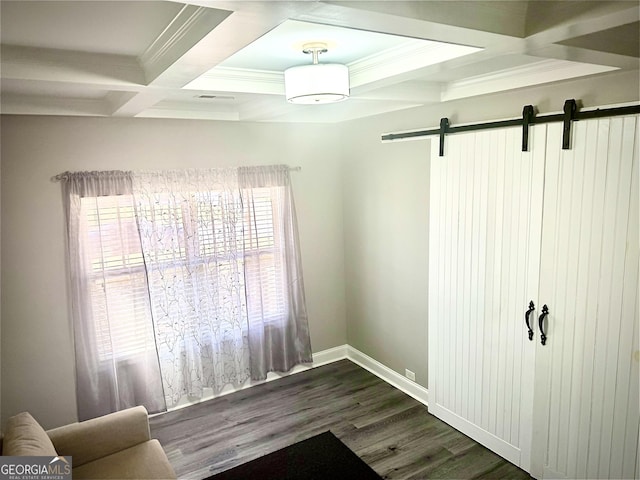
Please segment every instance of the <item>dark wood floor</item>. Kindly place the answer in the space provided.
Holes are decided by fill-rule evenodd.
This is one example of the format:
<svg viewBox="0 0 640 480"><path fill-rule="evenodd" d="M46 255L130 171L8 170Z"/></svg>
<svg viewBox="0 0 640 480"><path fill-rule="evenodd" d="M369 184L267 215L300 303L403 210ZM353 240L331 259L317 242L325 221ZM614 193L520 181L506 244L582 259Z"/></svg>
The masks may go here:
<svg viewBox="0 0 640 480"><path fill-rule="evenodd" d="M151 432L162 444L179 478L202 479L325 431L330 430L385 479L531 479L526 473L428 413L425 406L348 360L343 360L169 413L151 418Z"/></svg>

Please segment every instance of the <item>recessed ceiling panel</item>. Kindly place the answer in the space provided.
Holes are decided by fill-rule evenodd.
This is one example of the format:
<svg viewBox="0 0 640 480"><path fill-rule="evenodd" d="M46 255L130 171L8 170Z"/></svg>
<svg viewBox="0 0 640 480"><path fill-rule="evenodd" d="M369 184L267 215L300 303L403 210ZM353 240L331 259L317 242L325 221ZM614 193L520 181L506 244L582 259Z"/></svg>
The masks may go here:
<svg viewBox="0 0 640 480"><path fill-rule="evenodd" d="M640 22L633 22L628 24L613 28L565 40L557 43L565 45L605 52L628 56L636 58L640 57Z"/></svg>
<svg viewBox="0 0 640 480"><path fill-rule="evenodd" d="M179 3L159 1L4 1L0 2L1 16L1 34L2 44L98 53L106 53L133 56L140 56L180 10L184 6Z"/></svg>
<svg viewBox="0 0 640 480"><path fill-rule="evenodd" d="M347 64L357 60L406 43L423 41L404 37L333 26L288 20L254 42L236 53L219 65L223 67L240 68L262 70L283 71L289 67L311 63L311 56L302 52L302 45L306 43L321 42L328 44L328 52L321 54L320 59L321 63L340 63Z"/></svg>
<svg viewBox="0 0 640 480"><path fill-rule="evenodd" d="M244 91L252 91L256 93L283 94L282 72L290 67L311 64L311 56L302 52L304 44L326 44L328 52L320 54L319 63L338 63L350 66L351 87L382 80L389 77L479 51L480 48L458 45L342 27L288 20L236 53L184 87L186 89ZM227 81L232 77L232 83Z"/></svg>
<svg viewBox="0 0 640 480"><path fill-rule="evenodd" d="M4 79L1 84L1 91L3 95L8 94L26 96L39 96L46 95L47 97L60 98L91 99L102 99L107 95L108 91L100 88L95 88L79 85L70 85L65 83L61 83L42 81L29 81L9 79Z"/></svg>

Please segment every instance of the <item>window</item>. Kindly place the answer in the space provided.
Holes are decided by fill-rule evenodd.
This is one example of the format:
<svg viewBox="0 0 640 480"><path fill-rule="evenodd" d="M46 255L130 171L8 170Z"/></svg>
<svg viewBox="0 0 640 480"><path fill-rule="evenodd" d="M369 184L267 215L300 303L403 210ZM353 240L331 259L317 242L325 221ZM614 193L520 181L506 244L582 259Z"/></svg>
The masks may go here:
<svg viewBox="0 0 640 480"><path fill-rule="evenodd" d="M158 412L178 404L186 396L201 398L206 387L217 393L227 385L241 386L247 379L264 380L270 371L287 371L297 364L312 361L296 221L288 167L284 165L271 166L137 172L110 171L96 172L68 172L61 176L67 224L71 307L75 340L78 417L82 420L136 405L145 405L150 412Z"/></svg>
<svg viewBox="0 0 640 480"><path fill-rule="evenodd" d="M156 242L146 259L151 265L148 279L132 195L85 197L81 199L81 224L84 228L86 256L91 267L89 283L99 358L104 361L113 357L124 358L144 351L145 345L154 334L149 311L157 306L146 284L180 277L187 280L176 281L176 286L187 290L182 297L187 304L205 305L200 296L218 296L212 300L223 305L230 288L246 290L245 275L257 277L261 281L250 283L257 286L246 292L247 305L239 306L249 312L259 312L260 321L275 321L287 316L285 262L275 245L282 241L278 214L283 187L251 189L250 204L243 208L238 192L190 192L178 198L173 194L154 195L153 212L147 211L143 217L154 218L144 241ZM155 334L162 337L176 327L171 314L155 316ZM189 325L183 323L178 328L189 329ZM239 222L235 215L243 216Z"/></svg>

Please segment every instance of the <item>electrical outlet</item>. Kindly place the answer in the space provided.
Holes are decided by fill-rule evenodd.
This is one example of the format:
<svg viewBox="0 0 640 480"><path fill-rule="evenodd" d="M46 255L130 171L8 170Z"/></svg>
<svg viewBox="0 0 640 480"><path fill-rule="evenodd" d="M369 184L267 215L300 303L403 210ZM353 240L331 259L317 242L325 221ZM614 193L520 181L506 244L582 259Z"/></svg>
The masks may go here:
<svg viewBox="0 0 640 480"><path fill-rule="evenodd" d="M415 381L415 373L407 369L405 369L405 376L409 379L413 381Z"/></svg>

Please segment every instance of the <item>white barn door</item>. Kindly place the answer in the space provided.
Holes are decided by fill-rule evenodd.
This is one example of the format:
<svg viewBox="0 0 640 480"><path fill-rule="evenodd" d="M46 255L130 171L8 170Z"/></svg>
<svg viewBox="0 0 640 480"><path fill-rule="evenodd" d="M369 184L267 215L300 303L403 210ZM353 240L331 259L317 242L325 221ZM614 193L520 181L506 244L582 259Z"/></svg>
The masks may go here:
<svg viewBox="0 0 640 480"><path fill-rule="evenodd" d="M550 313L544 323L548 339L544 347L537 341L535 394L533 475L537 478L639 478L638 439L640 422L638 296L639 237L638 184L638 117L618 117L573 123L572 150L561 150L562 124L548 125L547 139L542 253L539 301L548 305Z"/></svg>
<svg viewBox="0 0 640 480"><path fill-rule="evenodd" d="M429 359L429 412L526 470L530 468L535 343L529 340L524 315L530 301L536 301L538 287L545 139L546 128L539 126L530 128L530 152L521 152L521 128L482 131L451 135L446 138L445 157L438 157L438 139L432 139L430 195ZM532 323L536 319L535 311L530 317Z"/></svg>

